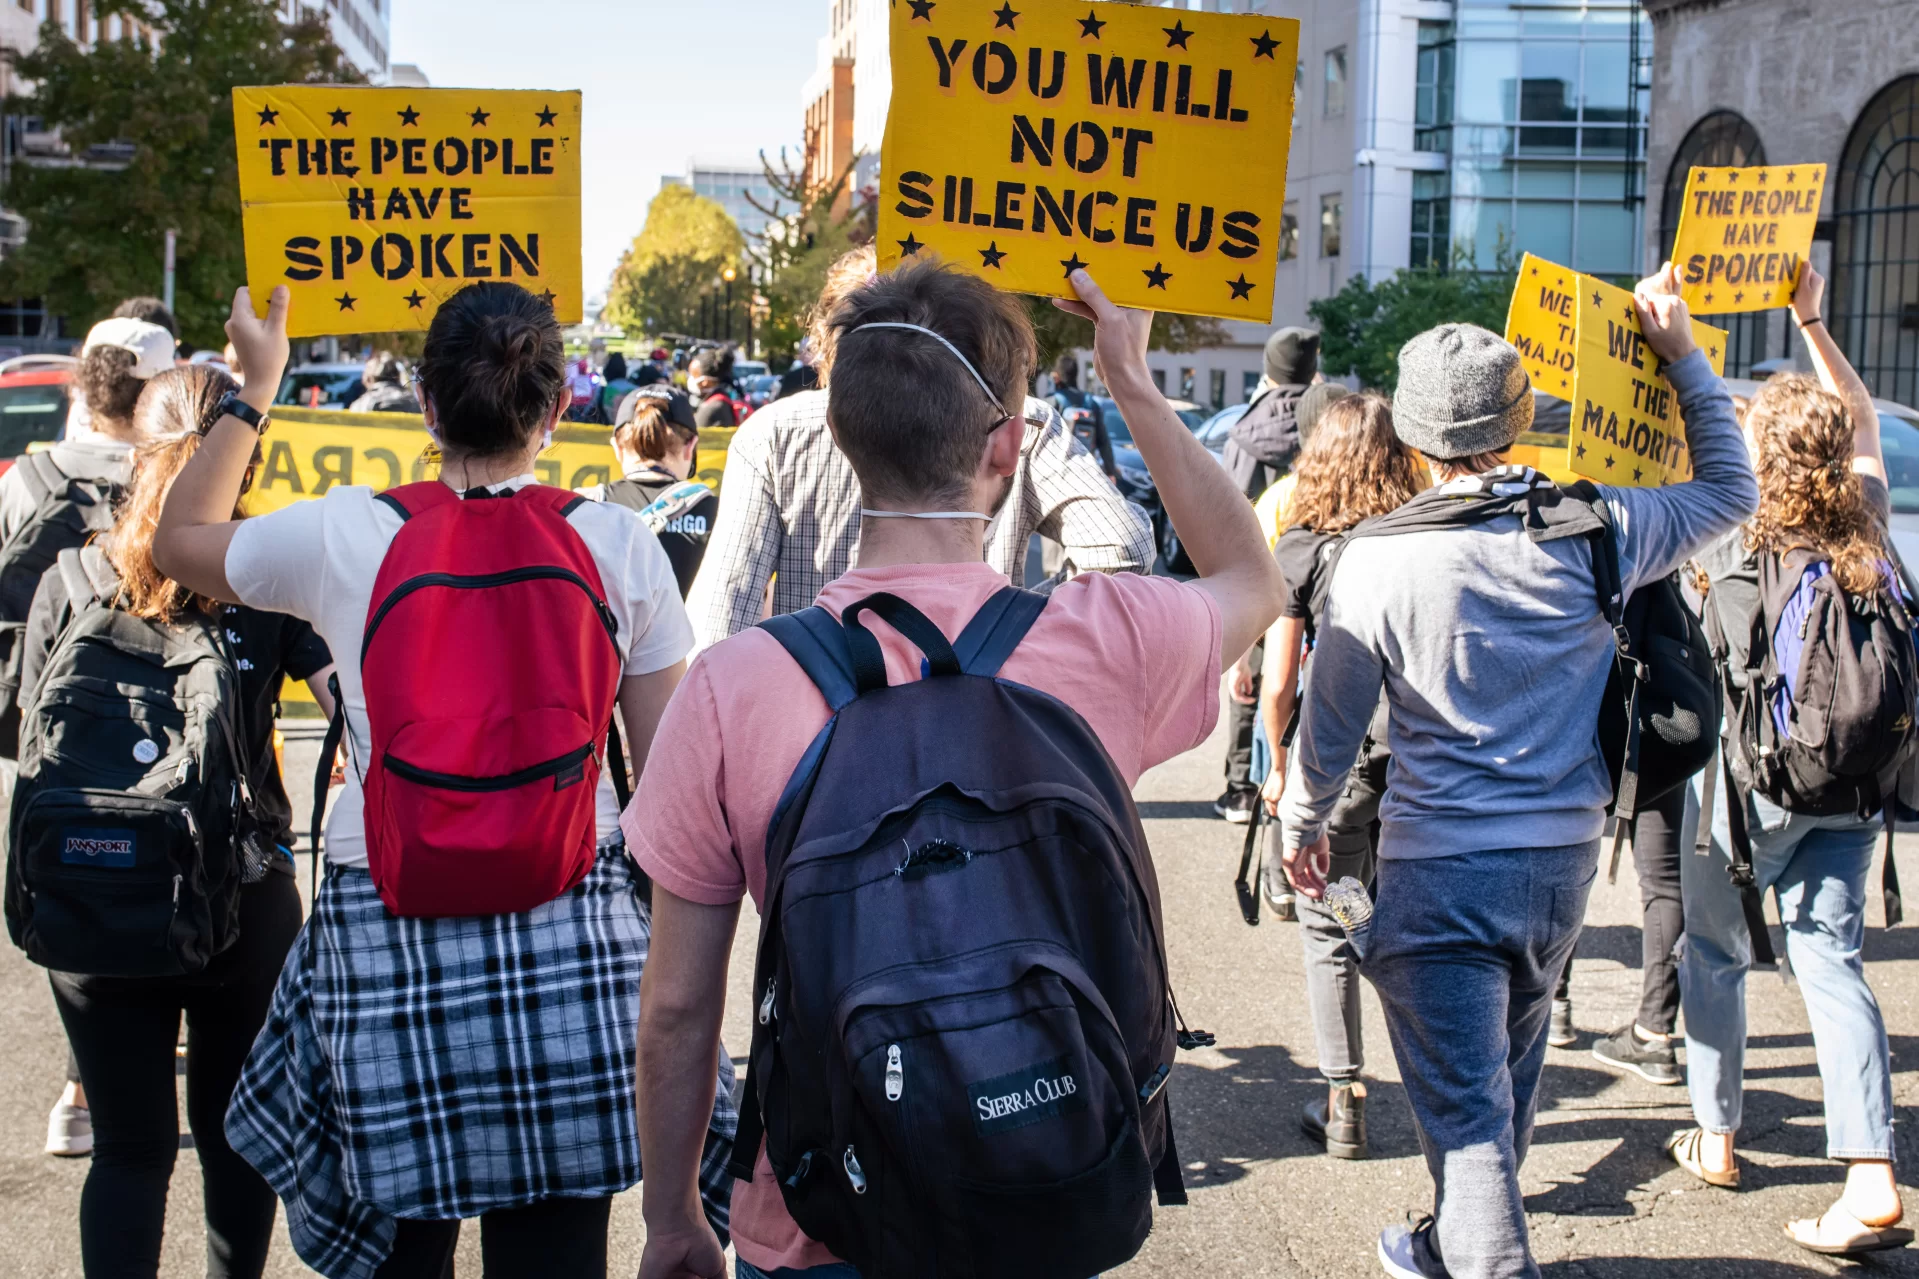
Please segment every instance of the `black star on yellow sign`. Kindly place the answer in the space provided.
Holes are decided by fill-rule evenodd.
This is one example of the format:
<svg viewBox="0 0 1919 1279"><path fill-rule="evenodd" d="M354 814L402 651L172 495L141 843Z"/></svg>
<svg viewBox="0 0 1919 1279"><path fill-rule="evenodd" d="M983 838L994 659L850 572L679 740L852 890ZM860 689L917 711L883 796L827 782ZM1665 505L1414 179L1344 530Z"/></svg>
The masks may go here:
<svg viewBox="0 0 1919 1279"><path fill-rule="evenodd" d="M1101 33L1106 22L1098 18L1095 10L1086 18L1078 20L1082 28L1082 38L1090 37L1097 40L1101 38Z"/></svg>
<svg viewBox="0 0 1919 1279"><path fill-rule="evenodd" d="M541 301L551 309L556 306L557 298L555 294L550 290L544 290L540 296Z"/></svg>
<svg viewBox="0 0 1919 1279"><path fill-rule="evenodd" d="M1167 48L1177 47L1183 49L1188 49L1187 41L1193 32L1183 28L1183 21L1176 21L1175 27L1162 29L1168 37Z"/></svg>
<svg viewBox="0 0 1919 1279"><path fill-rule="evenodd" d="M1604 460L1604 465L1607 469L1611 469L1614 465L1615 461L1615 456L1608 454Z"/></svg>
<svg viewBox="0 0 1919 1279"><path fill-rule="evenodd" d="M1736 184L1739 177L1739 172L1736 168L1728 171L1728 180L1730 184Z"/></svg>
<svg viewBox="0 0 1919 1279"><path fill-rule="evenodd" d="M351 113L344 109L336 108L329 112L331 123L336 127L344 127L348 125Z"/></svg>
<svg viewBox="0 0 1919 1279"><path fill-rule="evenodd" d="M537 114L541 127L553 127L556 117L556 113L549 108L543 107Z"/></svg>
<svg viewBox="0 0 1919 1279"><path fill-rule="evenodd" d="M1634 481L1637 483L1643 479L1643 468L1635 467L1633 474Z"/></svg>
<svg viewBox="0 0 1919 1279"><path fill-rule="evenodd" d="M1709 358L1716 360L1718 357L1719 353L1716 345L1709 348Z"/></svg>
<svg viewBox="0 0 1919 1279"><path fill-rule="evenodd" d="M1603 295L1596 291L1593 296L1593 304L1596 308L1603 305Z"/></svg>
<svg viewBox="0 0 1919 1279"><path fill-rule="evenodd" d="M910 231L909 236L904 240L898 242L902 250L904 256L915 256L923 246Z"/></svg>
<svg viewBox="0 0 1919 1279"><path fill-rule="evenodd" d="M402 126L418 126L420 112L410 106L398 112Z"/></svg>
<svg viewBox="0 0 1919 1279"><path fill-rule="evenodd" d="M1767 183L1769 179L1768 171L1762 168L1759 173L1758 179L1761 184Z"/></svg>
<svg viewBox="0 0 1919 1279"><path fill-rule="evenodd" d="M994 12L996 19L995 30L1003 28L1017 30L1015 23L1019 13L1011 8L1010 4L1003 4L1002 8Z"/></svg>
<svg viewBox="0 0 1919 1279"><path fill-rule="evenodd" d="M996 240L987 249L979 250L983 259L983 267L989 267L1000 270L1000 264L1007 254L997 249Z"/></svg>
<svg viewBox="0 0 1919 1279"><path fill-rule="evenodd" d="M1254 282L1248 281L1242 272L1237 280L1230 280L1226 282L1231 290L1233 300L1249 299L1252 290L1255 286Z"/></svg>
<svg viewBox="0 0 1919 1279"><path fill-rule="evenodd" d="M475 127L482 127L486 125L491 113L484 110L476 108L471 114L470 118L472 123Z"/></svg>
<svg viewBox="0 0 1919 1279"><path fill-rule="evenodd" d="M258 113L260 126L265 126L275 124L279 113L269 106L265 106Z"/></svg>
<svg viewBox="0 0 1919 1279"><path fill-rule="evenodd" d="M1787 174L1787 180L1790 185L1796 181L1796 171L1790 169Z"/></svg>
<svg viewBox="0 0 1919 1279"><path fill-rule="evenodd" d="M1280 41L1271 37L1269 28L1259 37L1251 38L1256 47L1254 59L1263 58L1274 60L1274 52L1280 46Z"/></svg>
<svg viewBox="0 0 1919 1279"><path fill-rule="evenodd" d="M1164 291L1166 281L1172 278L1171 273L1163 271L1163 263L1156 263L1154 268L1143 271L1149 288L1157 288Z"/></svg>
<svg viewBox="0 0 1919 1279"><path fill-rule="evenodd" d="M1576 446L1576 457L1580 458L1584 458L1586 454L1586 446L1582 443Z"/></svg>
<svg viewBox="0 0 1919 1279"><path fill-rule="evenodd" d="M935 6L933 0L907 0L912 10L912 20L924 20L931 21L931 11Z"/></svg>
<svg viewBox="0 0 1919 1279"><path fill-rule="evenodd" d="M338 303L340 311L347 311L354 310L357 299L353 298L350 293L346 293L334 300Z"/></svg>
<svg viewBox="0 0 1919 1279"><path fill-rule="evenodd" d="M1075 271L1084 270L1087 264L1078 258L1077 252L1070 259L1061 261L1061 265L1065 268L1065 275L1069 278Z"/></svg>
<svg viewBox="0 0 1919 1279"><path fill-rule="evenodd" d="M404 297L403 300L406 301L410 309L421 309L426 298L416 289L413 293Z"/></svg>

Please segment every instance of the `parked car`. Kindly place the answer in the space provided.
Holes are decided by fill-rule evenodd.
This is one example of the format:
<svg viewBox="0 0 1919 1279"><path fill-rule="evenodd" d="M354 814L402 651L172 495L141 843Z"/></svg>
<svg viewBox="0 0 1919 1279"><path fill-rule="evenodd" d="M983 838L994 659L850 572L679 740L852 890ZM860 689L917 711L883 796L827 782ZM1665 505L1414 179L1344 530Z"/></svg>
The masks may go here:
<svg viewBox="0 0 1919 1279"><path fill-rule="evenodd" d="M363 363L313 363L296 366L286 373L276 403L305 407L344 409L364 394Z"/></svg>
<svg viewBox="0 0 1919 1279"><path fill-rule="evenodd" d="M1121 493L1145 511L1151 520L1162 558L1172 571L1190 573L1193 569L1181 549L1158 497L1156 487L1117 404L1109 397L1094 397L1100 407L1113 446ZM1168 400L1169 404L1183 423L1197 435L1213 420L1201 405L1185 400Z"/></svg>
<svg viewBox="0 0 1919 1279"><path fill-rule="evenodd" d="M751 380L770 374L770 367L766 362L758 360L736 359L733 366L735 380L743 387Z"/></svg>
<svg viewBox="0 0 1919 1279"><path fill-rule="evenodd" d="M743 398L750 410L757 410L777 396L780 390L781 380L778 376L767 374L758 374L740 381Z"/></svg>
<svg viewBox="0 0 1919 1279"><path fill-rule="evenodd" d="M63 435L70 405L70 385L79 361L71 357L54 355L25 355L0 363L0 474L11 467L15 459L31 450L32 446L52 444Z"/></svg>

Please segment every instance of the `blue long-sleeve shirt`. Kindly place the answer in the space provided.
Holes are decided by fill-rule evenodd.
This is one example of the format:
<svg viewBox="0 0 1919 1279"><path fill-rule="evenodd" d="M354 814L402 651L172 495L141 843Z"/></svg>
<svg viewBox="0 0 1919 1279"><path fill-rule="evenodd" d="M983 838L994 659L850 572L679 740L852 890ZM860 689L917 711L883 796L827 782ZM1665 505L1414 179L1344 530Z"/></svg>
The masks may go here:
<svg viewBox="0 0 1919 1279"><path fill-rule="evenodd" d="M1613 654L1613 635L1597 608L1588 538L1532 541L1516 516L1502 516L1483 525L1355 540L1344 550L1310 662L1281 815L1286 844L1297 849L1316 840L1340 795L1383 688L1389 705L1392 763L1382 809L1381 857L1415 858L1491 849L1564 846L1599 837L1612 786L1597 740L1598 716ZM1699 353L1666 368L1685 420L1694 469L1691 481L1658 489L1600 488L1613 513L1626 592L1667 575L1703 546L1751 517L1759 495L1726 387Z"/></svg>

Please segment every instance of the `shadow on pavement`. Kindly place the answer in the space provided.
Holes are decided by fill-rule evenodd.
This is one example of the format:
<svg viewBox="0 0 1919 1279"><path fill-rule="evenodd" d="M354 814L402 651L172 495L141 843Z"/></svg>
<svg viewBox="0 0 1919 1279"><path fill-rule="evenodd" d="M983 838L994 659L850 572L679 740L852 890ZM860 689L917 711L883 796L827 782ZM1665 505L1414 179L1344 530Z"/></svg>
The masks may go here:
<svg viewBox="0 0 1919 1279"><path fill-rule="evenodd" d="M1799 1279L1816 1276L1821 1279L1834 1273L1831 1269L1746 1257L1698 1257L1684 1258L1610 1257L1560 1261L1541 1265L1541 1279L1722 1279Z"/></svg>

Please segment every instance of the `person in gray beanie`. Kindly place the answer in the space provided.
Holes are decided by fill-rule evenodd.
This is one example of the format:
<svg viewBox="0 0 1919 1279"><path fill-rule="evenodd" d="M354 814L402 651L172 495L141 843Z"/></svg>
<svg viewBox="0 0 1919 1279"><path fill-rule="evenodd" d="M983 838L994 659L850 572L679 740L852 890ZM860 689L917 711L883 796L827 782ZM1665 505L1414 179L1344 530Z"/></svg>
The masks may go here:
<svg viewBox="0 0 1919 1279"><path fill-rule="evenodd" d="M1377 990L1435 1188L1436 1217L1383 1232L1378 1253L1386 1273L1405 1279L1537 1279L1517 1176L1530 1141L1554 985L1577 940L1596 867L1612 780L1597 745L1597 719L1615 646L1597 606L1589 538L1533 539L1524 527L1527 503L1552 483L1526 468L1502 468L1504 454L1533 419L1532 393L1516 350L1489 331L1449 324L1414 338L1401 350L1393 416L1398 436L1425 457L1436 486L1388 519L1425 514L1426 529L1350 539L1338 566L1315 647L1281 807L1284 865L1301 895L1323 896L1328 862L1327 825L1384 688L1392 759L1380 816L1376 908L1360 972ZM1599 489L1611 507L1626 592L1662 577L1753 513L1759 496L1725 386L1696 346L1671 265L1636 290L1640 323L1684 414L1694 478L1662 489ZM1445 524L1447 503L1507 503L1483 522Z"/></svg>

